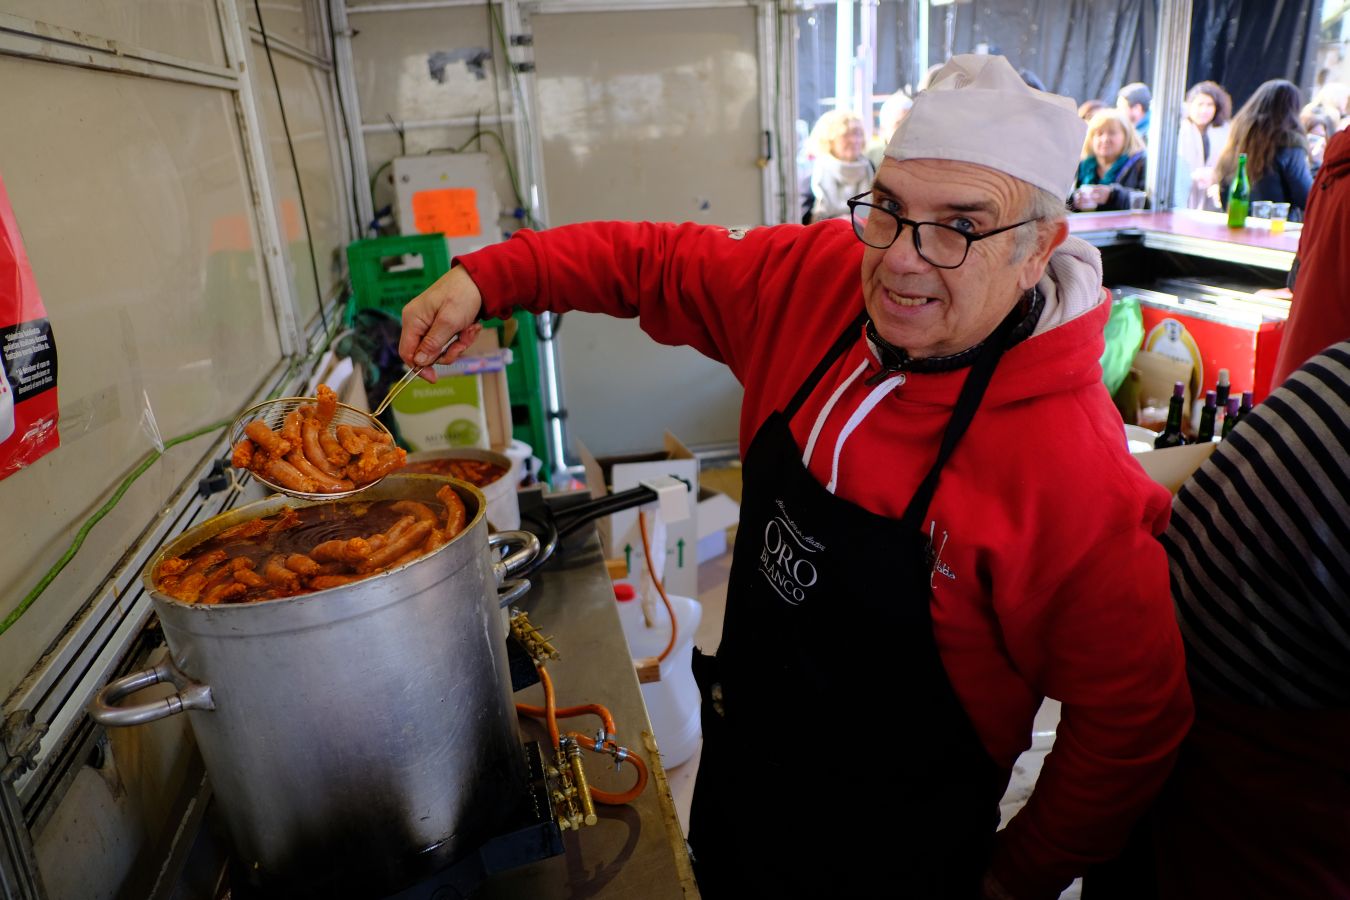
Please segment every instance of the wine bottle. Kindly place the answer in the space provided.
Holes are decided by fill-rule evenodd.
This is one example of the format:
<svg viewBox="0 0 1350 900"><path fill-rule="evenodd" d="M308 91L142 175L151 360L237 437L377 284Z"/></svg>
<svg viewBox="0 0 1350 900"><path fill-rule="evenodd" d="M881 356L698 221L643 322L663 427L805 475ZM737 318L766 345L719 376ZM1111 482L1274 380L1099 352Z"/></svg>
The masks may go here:
<svg viewBox="0 0 1350 900"><path fill-rule="evenodd" d="M1238 421L1239 411L1239 398L1235 397L1231 397L1227 400L1221 433L1221 438L1226 439Z"/></svg>
<svg viewBox="0 0 1350 900"><path fill-rule="evenodd" d="M1241 396L1241 400L1238 413L1238 421L1240 422L1253 408L1253 391L1244 391Z"/></svg>
<svg viewBox="0 0 1350 900"><path fill-rule="evenodd" d="M1217 412L1216 391L1210 389L1206 394L1205 403L1202 409L1200 421L1197 432L1195 443L1200 444L1211 442L1214 436L1215 420Z"/></svg>
<svg viewBox="0 0 1350 900"><path fill-rule="evenodd" d="M1175 382L1173 395L1169 402L1169 410L1164 431L1155 440L1154 449L1163 449L1185 445L1186 441L1182 433L1182 424L1183 408L1185 400L1185 386L1183 382Z"/></svg>
<svg viewBox="0 0 1350 900"><path fill-rule="evenodd" d="M1229 370L1225 368L1221 368L1218 373L1218 377L1216 387L1216 407L1221 410L1226 410L1231 388L1230 381L1230 374Z"/></svg>
<svg viewBox="0 0 1350 900"><path fill-rule="evenodd" d="M1236 229L1245 227L1250 201L1250 188L1247 173L1247 158L1246 153L1239 154L1237 171L1228 193L1227 220L1228 227Z"/></svg>

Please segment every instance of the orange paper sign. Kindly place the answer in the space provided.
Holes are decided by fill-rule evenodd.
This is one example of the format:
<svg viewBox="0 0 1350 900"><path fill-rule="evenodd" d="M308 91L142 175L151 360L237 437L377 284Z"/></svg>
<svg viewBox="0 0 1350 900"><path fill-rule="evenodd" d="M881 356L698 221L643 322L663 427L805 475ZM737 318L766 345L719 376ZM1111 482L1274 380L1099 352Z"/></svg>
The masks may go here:
<svg viewBox="0 0 1350 900"><path fill-rule="evenodd" d="M476 236L482 233L476 203L476 191L471 188L446 188L420 191L413 195L412 202L415 226L418 232L425 234L442 233L448 238Z"/></svg>

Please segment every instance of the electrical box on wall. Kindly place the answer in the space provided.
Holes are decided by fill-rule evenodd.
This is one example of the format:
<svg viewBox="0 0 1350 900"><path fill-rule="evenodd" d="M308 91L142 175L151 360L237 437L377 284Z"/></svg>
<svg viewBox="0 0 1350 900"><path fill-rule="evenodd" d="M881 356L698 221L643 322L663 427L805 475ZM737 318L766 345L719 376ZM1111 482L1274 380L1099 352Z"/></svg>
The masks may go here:
<svg viewBox="0 0 1350 900"><path fill-rule="evenodd" d="M451 256L472 251L497 242L501 239L499 223L500 205L494 189L488 156L479 152L401 157L393 159L393 176L400 233L405 235L440 233L445 235Z"/></svg>

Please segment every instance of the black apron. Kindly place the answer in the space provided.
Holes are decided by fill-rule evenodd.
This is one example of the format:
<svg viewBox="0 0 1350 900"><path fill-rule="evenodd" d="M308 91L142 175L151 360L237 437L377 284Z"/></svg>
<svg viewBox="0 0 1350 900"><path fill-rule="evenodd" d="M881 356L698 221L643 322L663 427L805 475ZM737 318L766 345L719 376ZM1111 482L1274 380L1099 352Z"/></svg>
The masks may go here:
<svg viewBox="0 0 1350 900"><path fill-rule="evenodd" d="M986 343L967 375L936 459L898 522L830 494L807 469L788 425L814 387L858 336L865 316L849 324L782 412L773 412L756 434L744 459L744 488L721 645L715 658L695 652L694 671L702 693L703 750L693 800L690 837L700 889L705 897L873 896L927 898L975 898L991 852L1008 773L990 759L951 687L934 640L930 607L933 564L923 524L943 466L972 421L1018 315L1015 310ZM913 466L912 459L877 457L872 466Z"/></svg>

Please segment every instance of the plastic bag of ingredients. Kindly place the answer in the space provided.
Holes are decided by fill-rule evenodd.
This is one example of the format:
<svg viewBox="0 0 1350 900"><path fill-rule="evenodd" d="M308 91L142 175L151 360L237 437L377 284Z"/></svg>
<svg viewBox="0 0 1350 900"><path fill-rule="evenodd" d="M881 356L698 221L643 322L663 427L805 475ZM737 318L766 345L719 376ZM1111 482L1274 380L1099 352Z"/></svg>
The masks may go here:
<svg viewBox="0 0 1350 900"><path fill-rule="evenodd" d="M58 446L57 359L51 327L34 279L4 184L0 178L0 480L28 465Z"/></svg>
<svg viewBox="0 0 1350 900"><path fill-rule="evenodd" d="M1142 344L1144 333L1140 303L1138 297L1130 294L1113 299L1110 315L1104 331L1105 349L1101 359L1104 383L1110 395L1115 395L1126 378L1136 354Z"/></svg>

